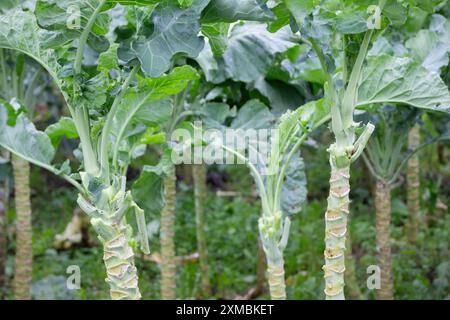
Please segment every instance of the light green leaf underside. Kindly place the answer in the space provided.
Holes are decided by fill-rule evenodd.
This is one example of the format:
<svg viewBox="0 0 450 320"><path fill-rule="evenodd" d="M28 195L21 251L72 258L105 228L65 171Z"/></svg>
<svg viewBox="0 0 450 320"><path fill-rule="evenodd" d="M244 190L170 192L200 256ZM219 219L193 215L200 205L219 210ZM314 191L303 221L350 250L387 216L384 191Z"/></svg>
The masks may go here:
<svg viewBox="0 0 450 320"><path fill-rule="evenodd" d="M38 0L36 7L35 12L39 25L50 30L63 30L65 31L69 29L80 33L87 24L90 18L100 3L100 0ZM92 27L92 32L97 35L105 35L109 29L109 17L107 13L103 12L96 19ZM105 9L110 8L105 5Z"/></svg>
<svg viewBox="0 0 450 320"><path fill-rule="evenodd" d="M31 13L17 9L11 11L4 15L0 15L0 47L8 49L20 51L26 54L35 60L45 68L56 81L58 79L57 75L62 67L57 62L55 50L47 47L59 34L40 29L37 24L35 16Z"/></svg>
<svg viewBox="0 0 450 320"><path fill-rule="evenodd" d="M362 106L374 103L398 103L405 104L419 108L437 111L450 112L450 95L447 87L437 73L432 73L418 63L408 58L403 58L393 57L386 55L381 55L377 57L370 57L362 73L362 78L358 93L358 99L357 106Z"/></svg>
<svg viewBox="0 0 450 320"><path fill-rule="evenodd" d="M6 108L0 104L0 145L4 148L30 162L39 166L52 170L51 162L54 158L55 152L50 139L46 133L37 130L34 126L23 113L17 117L15 126L12 127L7 125L8 115Z"/></svg>

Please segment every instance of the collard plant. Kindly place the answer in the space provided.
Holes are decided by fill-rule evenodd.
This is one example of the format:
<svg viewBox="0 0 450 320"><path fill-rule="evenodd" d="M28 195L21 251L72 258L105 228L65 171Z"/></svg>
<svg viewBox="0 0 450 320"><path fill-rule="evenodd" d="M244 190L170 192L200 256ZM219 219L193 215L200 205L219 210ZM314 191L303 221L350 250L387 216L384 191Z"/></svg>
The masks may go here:
<svg viewBox="0 0 450 320"><path fill-rule="evenodd" d="M193 87L203 86L197 79L191 79L191 85L173 99L169 117L159 122L157 127L149 128L141 142L151 144L158 145L161 156L160 163L156 166L145 166L141 175L133 187L133 193L139 204L147 211L153 213L161 213L160 235L161 251L161 298L166 299L174 299L176 295L176 273L175 254L176 250L174 240L176 188L175 166L170 156L173 148L173 144L170 138L177 127L184 125L187 118L200 116L199 111L192 107L192 102L199 100L199 94ZM187 42L180 43L178 38L171 39L170 48L176 48L182 52L189 51L189 56L194 57L200 53L204 44L198 37L200 31L209 42L222 49L226 46L226 39L229 26L239 20L263 21L272 17L271 13L262 2L252 0L240 1L195 1L189 6L183 6L174 11L169 11L160 5L160 11L157 7L151 16L155 19L163 18L170 26L170 20L181 24L180 19L189 26L188 31L183 35ZM126 43L119 51L123 59L128 59L129 48L142 52L140 59L148 59L147 47L128 47ZM202 232L199 230L199 249L202 253L201 262L203 271L205 270L204 243L201 236ZM138 29L146 30L145 27L130 21ZM206 282L207 270L201 279L206 283L204 287L208 287ZM154 190L153 197L148 197L148 189ZM157 45L154 50L161 50L165 48ZM228 112L219 108L218 112ZM154 37L154 41L163 40ZM195 12L195 20L191 15ZM158 56L156 51L153 55Z"/></svg>
<svg viewBox="0 0 450 320"><path fill-rule="evenodd" d="M300 148L312 132L329 120L329 111L323 103L323 99L309 103L293 111L288 111L279 118L274 127L274 133L271 139L270 154L266 160L262 155L255 164L251 153L255 152L251 141L247 150L233 149L226 145L221 146L225 152L236 156L238 160L245 164L249 167L257 185L262 207L262 214L259 220L259 228L260 236L267 262L267 273L271 299L280 300L286 299L286 290L283 252L287 245L290 231L291 216L301 211L307 195L305 168L300 152ZM245 124L244 127L251 122L254 114L260 115L265 108L261 105L259 113L255 105L249 105L242 108L234 121L235 124ZM264 110L269 114L269 110Z"/></svg>
<svg viewBox="0 0 450 320"><path fill-rule="evenodd" d="M7 109L9 116L9 125L14 126L18 114L23 113L32 121L35 112L34 107L40 94L45 87L42 83L43 77L40 66L37 66L20 53L1 49L0 54L1 81L0 88L0 103ZM32 277L32 233L30 187L29 183L30 167L28 162L14 154L11 158L14 178L14 186L16 217L16 236L17 240L15 261L14 284L14 294L15 298L21 300L30 299L30 289Z"/></svg>
<svg viewBox="0 0 450 320"><path fill-rule="evenodd" d="M448 89L436 73L431 73L425 68L406 55L401 58L387 53L368 57L370 46L382 30L404 26L414 8L421 5L419 2L408 5L395 1L380 1L376 7L370 2L325 1L318 4L313 1L298 2L285 0L278 3L278 12L289 11L296 23L294 27L300 32L302 43L319 62L320 68L301 62L290 67L303 79L314 70L324 76L324 103L331 107L331 128L337 141L329 147L331 172L328 206L325 216L325 264L323 268L325 275L325 293L327 299L344 299L345 246L350 199L350 165L359 158L375 128L371 123L363 125L354 121L355 109L376 103L386 103L403 104L430 110L448 111L450 103ZM283 15L279 15L278 20L283 21Z"/></svg>
<svg viewBox="0 0 450 320"><path fill-rule="evenodd" d="M229 108L224 108L222 113L234 118L227 127L204 116L203 130L208 126L222 132L224 138L228 129L236 133L235 142L240 138L247 139L243 146L237 146L226 139L215 139L211 136L204 141L207 145L207 149L214 150L211 162L247 164L256 183L262 206L262 213L259 223L260 236L268 265L268 277L272 299L286 299L284 264L283 252L287 244L290 225L290 215L299 212L306 197L306 181L303 162L299 152L300 147L312 130L329 119L329 114L326 110L322 100L309 103L298 110L299 101L304 98L300 91L293 85L289 83L289 77L279 77L270 75L272 68L276 67L275 62L290 49L297 45L292 40L296 38L289 27L279 28L273 32L268 32L266 24L253 22L234 25L221 24L221 30L225 30L220 38L211 39L197 59L205 75L207 81L217 86L206 98L231 82L245 84L252 95L270 104L271 110L263 103L256 99L240 103L242 106L235 117L228 112ZM259 137L251 136L250 130L264 130L269 134ZM289 97L283 98L283 94L275 84L289 91ZM260 152L260 148L268 150L267 155ZM280 133L270 137L270 131ZM296 110L286 112L287 108Z"/></svg>
<svg viewBox="0 0 450 320"><path fill-rule="evenodd" d="M390 243L391 239L390 235L391 219L391 191L402 183L402 178L400 174L410 159L425 147L440 140L449 139L448 132L444 132L435 136L428 135L424 142L412 148L407 144L408 140L408 133L413 127L417 127L420 114L414 110L399 107L396 109L391 106L385 106L377 112L373 111L372 114L373 121L377 127L377 131L375 135L368 144L363 157L366 164L376 181L375 194L376 228L376 239L378 251L378 256L379 266L381 270L381 287L377 292L377 299L384 300L392 300L394 297L391 247Z"/></svg>
<svg viewBox="0 0 450 320"><path fill-rule="evenodd" d="M425 130L421 130L420 119L423 115L415 110L410 110L400 107L396 110L391 106L386 106L380 110L371 110L370 112L377 123L378 132L373 140L369 142L367 150L363 155L366 164L377 181L376 188L376 214L377 246L379 250L379 260L381 271L381 288L377 293L378 299L394 299L391 248L390 249L391 190L400 183L400 172L407 165L408 223L406 228L409 239L415 244L418 239L418 230L421 223L420 204L420 183L418 151L430 144L440 140L448 139L448 132L435 132L431 134ZM414 32L404 32L405 41L402 43L397 40L395 50L393 43L392 35L387 33L378 39L369 53L370 56L386 52L399 56L406 54L413 60L431 73L440 74L441 69L448 65L448 54L450 50L448 39L450 24L448 20L439 14L430 15L428 25L421 26ZM442 90L442 103L448 106L448 93ZM433 114L436 117L448 117L448 107L437 111L447 111L447 116L440 113ZM376 105L371 109L376 109Z"/></svg>
<svg viewBox="0 0 450 320"><path fill-rule="evenodd" d="M31 163L42 167L69 181L79 191L78 204L88 214L104 248L104 261L112 299L140 299L138 280L134 259L132 230L126 219L126 213L135 212L142 252L148 253L149 249L143 210L136 203L126 187L126 169L133 157L139 155L140 140L130 133L131 129L145 133L145 126L157 123L170 112L171 104L168 98L181 92L197 73L189 66L175 68L169 74L163 74L172 68L174 56L184 55L195 57L203 46L203 38L199 37L200 19L214 20L215 15L222 13L216 8L225 5L220 1L193 1L181 4L176 1L117 1L95 0L65 1L42 0L32 4L15 3L0 18L0 47L21 52L38 62L50 75L63 94L71 118L64 118L43 132L38 131L24 115L18 115L15 127L8 125L9 115L3 106L0 111L0 145ZM68 161L59 166L52 165L56 147L62 136L80 139L80 147L75 153L80 156L82 164L77 173L72 173ZM125 22L131 33L115 33L117 26L110 23L112 14L130 17L131 22ZM228 8L228 14L236 14L235 10ZM179 36L186 40L180 43Z"/></svg>

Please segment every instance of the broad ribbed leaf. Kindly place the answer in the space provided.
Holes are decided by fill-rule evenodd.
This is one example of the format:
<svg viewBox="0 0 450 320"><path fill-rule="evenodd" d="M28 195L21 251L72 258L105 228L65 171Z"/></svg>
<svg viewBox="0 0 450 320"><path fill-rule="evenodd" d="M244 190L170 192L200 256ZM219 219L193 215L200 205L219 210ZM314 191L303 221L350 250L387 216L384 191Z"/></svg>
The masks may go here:
<svg viewBox="0 0 450 320"><path fill-rule="evenodd" d="M51 75L57 81L57 75L62 68L58 63L56 57L55 50L49 47L59 36L57 33L49 32L40 28L37 24L35 16L29 12L25 12L19 9L15 9L3 15L0 15L0 47L20 51L28 55L42 65Z"/></svg>
<svg viewBox="0 0 450 320"><path fill-rule="evenodd" d="M282 29L275 33L268 32L265 25L256 23L245 23L247 24L235 26L231 33L228 43L228 48L221 57L214 57L209 46L205 46L205 48L200 55L197 60L205 73L208 81L215 83L219 83L231 78L236 81L248 82L255 81L266 74L273 62L277 53L281 53L294 46L295 42L291 41L293 36L288 27Z"/></svg>
<svg viewBox="0 0 450 320"><path fill-rule="evenodd" d="M265 105L258 100L250 100L243 106L239 110L236 117L233 121L231 127L234 129L255 129L270 128L275 121L275 117L269 110L266 105Z"/></svg>
<svg viewBox="0 0 450 320"><path fill-rule="evenodd" d="M439 72L441 68L448 65L449 61L448 55L450 51L450 22L445 18L439 15L433 15L429 30L421 30L415 34L412 38L408 39L405 45L409 50L411 57L421 62L424 67L433 72Z"/></svg>
<svg viewBox="0 0 450 320"><path fill-rule="evenodd" d="M81 32L88 22L95 10L100 5L100 0L39 0L36 5L35 12L39 25L46 29L53 30L65 30L69 29ZM92 28L92 32L97 35L105 35L109 29L109 17L107 13L103 12L96 19ZM111 5L104 5L104 9L109 9Z"/></svg>
<svg viewBox="0 0 450 320"><path fill-rule="evenodd" d="M401 58L383 55L376 57L370 57L366 65L363 70L361 84L359 88L357 106L362 106L374 103L400 103L410 105L419 108L437 111L450 112L450 96L448 88L441 79L438 74L430 72L418 63L408 58Z"/></svg>
<svg viewBox="0 0 450 320"><path fill-rule="evenodd" d="M6 108L0 103L0 146L32 163L45 168L51 167L51 162L54 158L55 152L50 139L46 133L38 131L30 120L23 113L18 116L14 126L8 126L8 114Z"/></svg>
<svg viewBox="0 0 450 320"><path fill-rule="evenodd" d="M234 22L239 20L258 21L266 21L273 18L273 15L262 0L211 0L210 4L204 9L201 20L205 23L218 22Z"/></svg>
<svg viewBox="0 0 450 320"><path fill-rule="evenodd" d="M160 3L152 13L151 18L153 25L153 31L151 35L147 37L142 37L133 42L131 48L134 55L138 58L141 63L143 71L150 77L157 77L170 69L172 58L179 53L195 59L204 47L204 42L203 38L199 36L200 30L199 18L202 10L209 0L196 0L193 5L187 8L181 8L176 4L171 1L164 1Z"/></svg>

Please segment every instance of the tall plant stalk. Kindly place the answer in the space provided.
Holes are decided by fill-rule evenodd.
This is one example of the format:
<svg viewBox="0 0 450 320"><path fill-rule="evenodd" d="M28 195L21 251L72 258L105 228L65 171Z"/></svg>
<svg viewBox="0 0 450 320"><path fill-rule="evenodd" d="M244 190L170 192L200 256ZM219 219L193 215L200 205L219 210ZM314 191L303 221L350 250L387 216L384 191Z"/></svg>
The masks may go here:
<svg viewBox="0 0 450 320"><path fill-rule="evenodd" d="M407 230L408 238L411 243L417 243L418 231L421 217L420 210L420 172L419 155L415 154L408 160L407 167L407 199L408 217ZM416 150L420 145L420 127L417 123L409 132L408 137L408 150Z"/></svg>
<svg viewBox="0 0 450 320"><path fill-rule="evenodd" d="M358 140L356 140L356 124L353 119L358 87L361 75L361 71L369 46L374 31L368 31L365 36L351 74L343 97L339 99L332 77L328 73L328 90L326 94L332 105L332 128L336 141L328 149L330 156L329 162L331 168L330 187L327 210L325 214L325 264L323 268L325 281L325 292L327 300L345 300L344 289L345 257L347 229L350 199L350 165L357 160L362 153L374 129L373 125L368 123ZM327 70L325 59L321 50L312 42L325 71Z"/></svg>
<svg viewBox="0 0 450 320"><path fill-rule="evenodd" d="M10 156L13 170L16 216L16 248L14 278L13 282L15 299L20 300L27 300L31 299L30 291L31 287L32 275L32 213L30 195L30 184L29 180L30 170L30 164L25 160L15 155ZM11 51L6 51L0 48L0 62L3 81L0 87L2 92L1 95L3 99L13 100L13 98L26 103L26 108L28 109L29 117L33 116L35 98L34 93L37 83L36 81L31 81L26 91L24 81L26 71L24 66L25 60L24 55ZM40 72L37 70L34 79L39 78ZM9 65L6 60L7 56L11 60Z"/></svg>
<svg viewBox="0 0 450 320"><path fill-rule="evenodd" d="M203 205L206 198L206 177L207 169L205 165L193 165L192 169L194 184L195 207L196 219L196 225L197 247L199 255L199 259L201 283L202 297L208 297L211 293L211 287L208 263L208 254L205 235L204 214L205 214Z"/></svg>
<svg viewBox="0 0 450 320"><path fill-rule="evenodd" d="M175 232L175 213L176 191L176 182L175 167L171 166L170 171L164 179L164 194L165 204L161 213L160 234L161 256L162 259L161 264L161 298L164 300L172 300L176 299L176 272L175 249L175 244L174 240Z"/></svg>
<svg viewBox="0 0 450 320"><path fill-rule="evenodd" d="M403 156L402 151L405 146L410 126L408 121L414 121L411 126L415 123L415 110L401 109L395 111L381 110L378 114L378 122L377 126L379 129L376 135L369 144L363 157L367 167L376 180L375 191L376 233L376 239L378 255L378 264L381 270L381 288L376 292L377 299L384 300L392 300L394 296L393 293L393 284L392 261L390 238L391 208L391 190L401 183L400 174L402 169L409 159L424 146L418 146L414 149L409 150L409 154Z"/></svg>
<svg viewBox="0 0 450 320"><path fill-rule="evenodd" d="M389 182L378 180L376 184L375 198L376 214L376 241L378 252L378 260L381 271L381 288L376 293L377 300L393 300L393 288L392 265L392 261L390 239L391 206L391 187Z"/></svg>
<svg viewBox="0 0 450 320"><path fill-rule="evenodd" d="M32 299L30 293L32 277L32 227L31 216L30 193L29 181L30 167L29 163L21 158L13 155L12 162L15 187L16 229L16 251L15 260L14 283L14 296L16 300L27 300Z"/></svg>
<svg viewBox="0 0 450 320"><path fill-rule="evenodd" d="M7 251L7 235L6 212L6 207L4 199L6 198L6 189L4 193L0 188L0 298L3 298L3 294L4 294L3 290L6 285L6 273L5 267L6 269Z"/></svg>

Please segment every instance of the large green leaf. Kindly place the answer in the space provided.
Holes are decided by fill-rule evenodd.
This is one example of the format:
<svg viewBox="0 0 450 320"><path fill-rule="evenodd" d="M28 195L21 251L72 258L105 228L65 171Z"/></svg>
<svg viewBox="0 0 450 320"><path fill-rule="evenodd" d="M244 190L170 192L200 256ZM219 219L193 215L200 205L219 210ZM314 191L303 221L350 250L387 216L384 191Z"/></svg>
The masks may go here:
<svg viewBox="0 0 450 320"><path fill-rule="evenodd" d="M423 66L430 71L437 72L443 67L448 65L449 61L448 55L450 51L450 21L439 15L433 15L429 30L421 30L418 32L411 38L407 40L405 45L409 50L411 56L421 62Z"/></svg>
<svg viewBox="0 0 450 320"><path fill-rule="evenodd" d="M274 124L275 120L274 116L265 105L258 100L254 99L249 101L243 106L239 110L236 117L233 121L231 127L234 129L255 129L270 128Z"/></svg>
<svg viewBox="0 0 450 320"><path fill-rule="evenodd" d="M45 168L51 168L51 162L54 158L55 152L50 139L46 133L37 130L33 124L23 113L18 116L14 126L8 126L8 113L3 104L0 104L0 146L32 163Z"/></svg>
<svg viewBox="0 0 450 320"><path fill-rule="evenodd" d="M232 79L236 81L250 82L258 79L266 74L273 62L277 53L281 53L294 46L293 36L288 27L282 29L275 33L268 32L265 25L257 23L247 23L243 25L238 25L233 28L228 41L228 48L221 57L214 57L208 44L200 55L197 60L205 73L207 80L214 83L220 83L227 79Z"/></svg>
<svg viewBox="0 0 450 320"><path fill-rule="evenodd" d="M367 65L363 68L361 84L359 88L357 106L362 106L374 103L398 103L405 104L424 109L437 111L450 112L450 96L448 88L441 79L438 74L430 72L418 63L408 58L403 58L393 57L386 55L379 55L381 56L368 58Z"/></svg>
<svg viewBox="0 0 450 320"><path fill-rule="evenodd" d="M69 29L81 32L86 25L96 9L100 5L100 0L38 0L36 5L35 12L39 25L46 29L53 30L65 30ZM107 13L103 12L96 19L92 27L92 32L97 35L105 35L109 30L109 17ZM78 16L79 12L79 25L76 25ZM104 8L107 9L111 7L105 4Z"/></svg>
<svg viewBox="0 0 450 320"><path fill-rule="evenodd" d="M234 22L239 20L258 21L266 21L274 17L263 1L259 0L211 0L210 4L205 8L202 14L202 22L208 23L215 22Z"/></svg>
<svg viewBox="0 0 450 320"><path fill-rule="evenodd" d="M25 12L20 9L16 9L0 16L0 47L23 52L41 64L51 75L57 81L61 67L58 63L54 49L48 46L55 44L55 40L59 37L58 33L51 32L41 29L37 24L35 16L30 12Z"/></svg>
<svg viewBox="0 0 450 320"><path fill-rule="evenodd" d="M182 54L194 58L198 55L203 48L204 44L203 38L199 36L200 30L199 18L202 10L210 0L195 0L193 5L187 8L181 8L176 4L171 1L166 0L161 2L152 13L151 18L153 29L152 33L148 37L141 36L132 43L131 50L141 63L143 71L150 77L157 77L170 69L172 59L175 55Z"/></svg>

